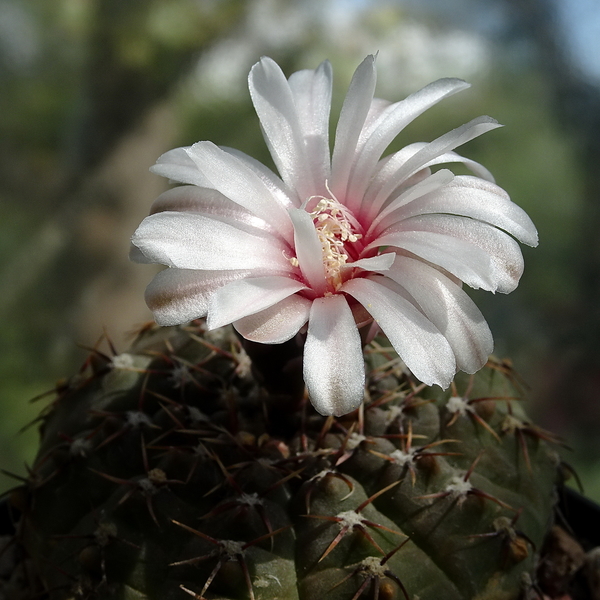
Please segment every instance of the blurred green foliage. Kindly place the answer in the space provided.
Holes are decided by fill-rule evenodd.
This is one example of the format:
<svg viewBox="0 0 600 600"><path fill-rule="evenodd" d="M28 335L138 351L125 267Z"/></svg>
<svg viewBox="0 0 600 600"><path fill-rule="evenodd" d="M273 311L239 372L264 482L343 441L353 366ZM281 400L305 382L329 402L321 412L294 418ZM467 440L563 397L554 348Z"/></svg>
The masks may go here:
<svg viewBox="0 0 600 600"><path fill-rule="evenodd" d="M518 291L506 297L474 293L494 332L498 356L510 355L533 389L533 410L541 421L567 434L579 452L568 459L580 465L594 497L600 499L600 479L590 447L600 452L599 442L580 441L577 418L561 427L564 411L543 398L560 367L556 333L578 308L580 245L586 191L580 139L561 122L554 103L555 85L533 59L531 45L516 45L508 52L498 52L504 41L446 23L435 13L415 13L401 3L266 0L95 0L0 0L0 15L21 24L30 53L19 53L19 41L0 39L0 404L0 468L23 476L25 463L32 459L37 439L35 427L18 436L17 431L35 418L41 407L26 400L52 388L59 377L75 372L87 353L76 344L91 346L103 331L91 318L90 298L104 305L114 290L97 274L112 271L111 286L128 288L141 306L143 289L101 244L113 244L125 261L128 234L112 226L122 220L129 234L145 214L153 196L135 206L130 182L112 190L109 184L133 169L122 156L144 162L143 148L158 148L143 168L144 172L161 152L203 139L238 148L271 165L244 83L248 68L264 53L270 54L287 71L314 66L327 57L333 62L335 78L333 125L354 67L365 54L380 50L380 62L387 65L384 76L398 78L397 97L385 96L395 100L425 83L402 76L412 68L418 75L421 63L435 71L436 56L442 55L451 72L438 75L469 76L474 88L437 106L408 127L391 149L419 140L429 140L481 114L489 114L507 126L461 148L466 155L485 164L517 203L527 210L540 230L540 248L525 251L526 272ZM462 51L454 63L444 48L426 58L399 46L398 36L426 36L429 45L448 38L445 31L454 28L466 41L481 41L482 67L468 72ZM355 10L363 11L345 33L342 22ZM139 185L158 185L149 173L140 178ZM12 486L12 478L0 476L0 490ZM120 312L118 305L102 307L107 314ZM482 22L489 17L480 3ZM600 424L600 409L591 411Z"/></svg>

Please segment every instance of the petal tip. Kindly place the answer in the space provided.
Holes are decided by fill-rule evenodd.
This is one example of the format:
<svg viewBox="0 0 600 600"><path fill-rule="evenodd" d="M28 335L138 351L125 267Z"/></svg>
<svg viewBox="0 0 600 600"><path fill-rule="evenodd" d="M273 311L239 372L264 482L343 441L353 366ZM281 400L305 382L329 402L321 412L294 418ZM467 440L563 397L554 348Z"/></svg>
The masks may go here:
<svg viewBox="0 0 600 600"><path fill-rule="evenodd" d="M364 398L364 392L359 399L358 395L354 397L343 396L336 398L327 398L327 399L311 396L309 391L309 398L312 405L318 413L324 416L331 416L340 417L348 414L358 409L362 403Z"/></svg>

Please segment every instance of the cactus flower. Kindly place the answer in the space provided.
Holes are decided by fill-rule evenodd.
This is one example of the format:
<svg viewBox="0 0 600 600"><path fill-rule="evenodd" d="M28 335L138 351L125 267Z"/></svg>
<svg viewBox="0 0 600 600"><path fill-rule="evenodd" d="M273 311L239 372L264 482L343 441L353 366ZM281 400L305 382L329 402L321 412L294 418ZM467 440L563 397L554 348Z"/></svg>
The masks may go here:
<svg viewBox="0 0 600 600"><path fill-rule="evenodd" d="M151 170L183 185L161 194L133 236L133 260L167 265L148 286L145 298L159 325L175 325L206 316L209 330L231 323L246 340L277 345L306 330L302 371L310 398L318 413L340 415L359 407L364 393L363 339L380 328L416 378L426 383L447 387L458 369L472 374L484 365L493 346L491 332L480 311L461 288L463 282L472 287L507 293L516 288L524 267L518 241L535 246L538 232L525 212L511 201L485 167L454 152L456 147L500 125L490 117L480 117L428 143L414 143L382 159L386 147L413 119L441 100L468 87L461 79L440 79L395 104L374 97L376 59L370 55L357 67L340 113L332 153L328 141L332 72L328 61L314 70L297 71L288 80L274 61L263 57L249 74L250 93L279 176L248 155L204 141L165 153ZM455 175L444 165L462 162L474 175Z"/></svg>

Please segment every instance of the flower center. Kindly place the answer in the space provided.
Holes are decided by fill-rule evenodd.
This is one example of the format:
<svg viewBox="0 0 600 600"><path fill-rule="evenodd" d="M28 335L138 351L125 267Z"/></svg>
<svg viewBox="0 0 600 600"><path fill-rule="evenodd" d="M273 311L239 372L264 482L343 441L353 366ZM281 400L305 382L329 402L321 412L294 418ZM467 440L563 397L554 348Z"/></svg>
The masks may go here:
<svg viewBox="0 0 600 600"><path fill-rule="evenodd" d="M335 291L339 290L343 282L341 271L350 258L349 251L349 245L358 241L363 236L355 231L361 227L348 209L334 198L328 198L321 196L314 196L320 200L310 213L319 239L321 243L326 277L329 287Z"/></svg>

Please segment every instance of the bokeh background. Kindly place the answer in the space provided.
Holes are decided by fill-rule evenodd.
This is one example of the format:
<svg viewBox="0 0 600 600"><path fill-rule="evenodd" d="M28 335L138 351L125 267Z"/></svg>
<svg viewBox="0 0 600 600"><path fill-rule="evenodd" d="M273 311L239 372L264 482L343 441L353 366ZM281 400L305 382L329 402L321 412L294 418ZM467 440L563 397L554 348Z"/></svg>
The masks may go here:
<svg viewBox="0 0 600 600"><path fill-rule="evenodd" d="M480 114L490 114L506 126L469 143L460 151L484 163L537 224L541 242L537 250L525 249L526 271L519 289L509 296L473 293L494 331L497 356L509 357L530 388L528 410L540 425L566 438L572 449L563 455L577 470L589 496L600 502L600 37L600 4L595 0L57 0L0 0L0 469L0 493L16 483L33 459L37 440L35 418L47 400L30 401L79 368L88 350L105 334L119 352L127 349L127 333L152 317L143 303L143 291L155 268L128 263L129 237L167 183L147 170L165 150L205 139L241 149L270 164L246 88L247 71L261 55L270 55L289 73L299 68L313 68L327 57L334 64L334 116L354 69L366 54L378 52L378 95L394 101L441 76L468 79L474 87L427 112L405 130L394 147L418 140L428 141Z"/></svg>

